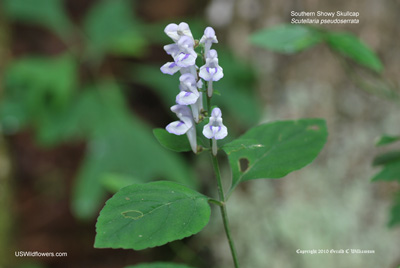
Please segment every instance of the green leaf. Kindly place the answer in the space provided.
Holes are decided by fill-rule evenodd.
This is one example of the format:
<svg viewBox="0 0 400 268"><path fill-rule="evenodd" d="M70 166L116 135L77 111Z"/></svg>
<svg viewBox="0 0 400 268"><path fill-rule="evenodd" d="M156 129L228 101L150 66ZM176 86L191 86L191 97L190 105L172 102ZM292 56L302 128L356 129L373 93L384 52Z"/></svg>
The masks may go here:
<svg viewBox="0 0 400 268"><path fill-rule="evenodd" d="M192 151L187 135L176 135L168 133L165 129L158 128L153 130L153 133L162 146L170 150L177 152L185 152ZM203 120L205 121L199 123L196 129L197 145L206 148L210 148L210 140L204 137L205 136L201 133L207 120Z"/></svg>
<svg viewBox="0 0 400 268"><path fill-rule="evenodd" d="M101 56L107 52L118 55L139 56L143 53L147 45L147 41L144 39L141 28L141 24L138 19L134 17L132 10L132 1L126 0L101 0L94 5L90 10L84 21L84 28L90 40L90 53L95 56Z"/></svg>
<svg viewBox="0 0 400 268"><path fill-rule="evenodd" d="M145 184L136 184L123 188L107 201L98 218L96 226L95 248L120 248L140 250L151 247L160 246L175 240L179 240L199 232L208 223L210 215L210 208L207 197L189 188L172 182L164 181L158 181Z"/></svg>
<svg viewBox="0 0 400 268"><path fill-rule="evenodd" d="M71 32L72 28L72 24L69 19L65 11L64 6L64 1L62 0L3 0L2 5L5 15L11 19L17 21L36 24L50 29L54 31L62 37L67 37Z"/></svg>
<svg viewBox="0 0 400 268"><path fill-rule="evenodd" d="M399 140L400 140L400 136L382 135L384 136L379 137L379 138L376 142L376 146L380 146L390 144Z"/></svg>
<svg viewBox="0 0 400 268"><path fill-rule="evenodd" d="M109 173L111 174L104 174L102 177L101 182L105 189L112 193L116 193L117 192L121 189L129 185L136 183L141 183L141 179L136 179L129 176L113 173L115 174Z"/></svg>
<svg viewBox="0 0 400 268"><path fill-rule="evenodd" d="M193 267L182 264L169 263L163 262L158 262L154 263L149 263L136 265L124 267L127 268L193 268Z"/></svg>
<svg viewBox="0 0 400 268"><path fill-rule="evenodd" d="M397 180L400 181L400 161L396 161L398 162L393 162L386 165L384 167L381 171L372 178L372 181L393 181Z"/></svg>
<svg viewBox="0 0 400 268"><path fill-rule="evenodd" d="M158 128L157 129L153 129L153 133L156 138L160 143L161 145L170 150L178 152L184 152L191 151L191 147L187 137L186 135L175 135L168 132L164 129Z"/></svg>
<svg viewBox="0 0 400 268"><path fill-rule="evenodd" d="M201 122L197 125L196 131L197 139L197 143L198 145L203 147L204 148L210 148L210 142L211 140L206 138L202 133L205 125L209 122L209 119L207 118Z"/></svg>
<svg viewBox="0 0 400 268"><path fill-rule="evenodd" d="M400 151L391 151L377 156L373 161L373 166L384 165L394 162L399 162L400 160Z"/></svg>
<svg viewBox="0 0 400 268"><path fill-rule="evenodd" d="M252 34L250 38L251 43L261 47L269 49L273 51L290 54L302 51L318 43L322 40L321 36L319 32L309 27L301 25L294 25L286 24L284 25L279 25L274 27L261 30Z"/></svg>
<svg viewBox="0 0 400 268"><path fill-rule="evenodd" d="M196 183L192 172L186 162L177 154L168 151L161 147L154 138L150 128L138 120L128 109L117 85L105 82L86 89L75 102L75 106L70 109L75 115L78 127L89 140L86 153L74 187L72 202L73 213L80 219L90 219L99 209L106 194L102 181L104 175L111 174L133 178L145 182L161 178L179 182L194 187Z"/></svg>
<svg viewBox="0 0 400 268"><path fill-rule="evenodd" d="M337 33L333 32L325 35L326 41L331 48L336 51L343 55L348 57L358 63L377 72L381 72L383 70L383 66L381 62L377 56L368 46L355 36L349 33Z"/></svg>
<svg viewBox="0 0 400 268"><path fill-rule="evenodd" d="M322 149L327 139L327 131L325 121L320 119L303 119L295 121L280 121L264 124L251 129L241 137L223 146L223 150L227 153L231 167L233 177L232 186L230 192L241 182L254 179L265 178L280 178L295 170L302 168L314 160Z"/></svg>
<svg viewBox="0 0 400 268"><path fill-rule="evenodd" d="M4 79L5 87L5 92L0 109L0 123L7 133L12 133L20 130L30 124L35 127L37 140L43 145L51 145L64 139L71 131L68 124L68 109L74 95L77 83L77 66L74 58L69 55L63 55L53 58L30 57L21 59L14 62L7 68Z"/></svg>
<svg viewBox="0 0 400 268"><path fill-rule="evenodd" d="M388 223L389 228L390 227L393 227L400 224L400 192L398 192L393 203L390 213L390 219Z"/></svg>
<svg viewBox="0 0 400 268"><path fill-rule="evenodd" d="M68 105L76 86L76 76L77 66L75 60L69 55L62 55L57 57L51 58L34 57L24 58L13 62L7 69L5 74L6 96L24 98L24 102L28 105L31 113L33 109L49 106L59 107Z"/></svg>

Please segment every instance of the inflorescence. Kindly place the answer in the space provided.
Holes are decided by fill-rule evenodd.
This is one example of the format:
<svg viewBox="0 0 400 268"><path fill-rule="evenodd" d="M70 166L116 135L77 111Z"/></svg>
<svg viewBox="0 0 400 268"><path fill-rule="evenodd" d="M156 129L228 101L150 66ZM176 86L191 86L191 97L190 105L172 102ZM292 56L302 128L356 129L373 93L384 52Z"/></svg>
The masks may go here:
<svg viewBox="0 0 400 268"><path fill-rule="evenodd" d="M200 41L194 39L188 24L182 21L179 25L172 23L166 26L164 31L175 43L164 46L164 50L173 57L173 62L168 62L161 67L161 71L165 74L173 75L179 71L181 75L179 79L180 83L179 87L180 91L176 98L176 105L171 106L171 110L175 113L179 119L167 125L166 130L170 133L177 135L187 134L191 147L194 153L200 152L197 145L196 126L204 119L204 115L209 115L210 111L205 110L203 104L203 91L208 99L208 104L213 94L213 82L220 80L223 76L223 69L219 66L217 50L211 49L212 43L218 43L213 27L207 27ZM222 111L218 108L214 108L211 112L209 119L209 123L205 125L202 132L205 137L212 140L212 151L215 156L217 153L217 140L225 138L228 133L227 128L223 125L222 116ZM202 48L201 55L203 59L204 65L199 68L196 64L196 60L198 55L194 49L198 47ZM206 88L202 88L205 80Z"/></svg>

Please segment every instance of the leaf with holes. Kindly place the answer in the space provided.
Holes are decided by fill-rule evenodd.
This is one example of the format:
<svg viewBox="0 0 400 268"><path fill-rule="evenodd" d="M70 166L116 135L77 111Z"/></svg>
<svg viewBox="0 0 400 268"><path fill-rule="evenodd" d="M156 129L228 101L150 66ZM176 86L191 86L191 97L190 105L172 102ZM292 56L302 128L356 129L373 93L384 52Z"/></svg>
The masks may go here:
<svg viewBox="0 0 400 268"><path fill-rule="evenodd" d="M191 189L176 183L165 181L158 181L145 184L133 184L122 189L114 195L111 199L107 201L98 218L96 226L96 231L95 248L121 248L138 250L163 245L169 242L187 237L199 232L208 223L210 215L210 209L207 197Z"/></svg>
<svg viewBox="0 0 400 268"><path fill-rule="evenodd" d="M280 121L264 124L256 127L250 130L239 138L223 146L223 150L227 153L231 167L233 178L230 193L240 182L254 179L265 178L280 178L295 170L302 168L314 160L322 149L327 139L327 131L325 121L320 119L303 119L295 121Z"/></svg>

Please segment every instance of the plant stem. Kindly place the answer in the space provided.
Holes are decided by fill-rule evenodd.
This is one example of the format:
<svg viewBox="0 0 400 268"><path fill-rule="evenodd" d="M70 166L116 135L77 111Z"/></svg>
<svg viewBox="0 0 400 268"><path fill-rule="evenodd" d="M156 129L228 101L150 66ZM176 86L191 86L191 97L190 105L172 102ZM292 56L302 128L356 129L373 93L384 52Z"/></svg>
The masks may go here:
<svg viewBox="0 0 400 268"><path fill-rule="evenodd" d="M219 197L221 205L220 206L225 232L228 240L233 260L235 268L239 268L239 265L236 250L234 244L234 242L231 236L229 225L229 222L226 207L225 198L221 180L221 177L218 162L217 157L211 154L213 166L215 173L217 181Z"/></svg>
<svg viewBox="0 0 400 268"><path fill-rule="evenodd" d="M208 116L211 116L211 97L209 97L207 91L205 93L207 97L207 110Z"/></svg>

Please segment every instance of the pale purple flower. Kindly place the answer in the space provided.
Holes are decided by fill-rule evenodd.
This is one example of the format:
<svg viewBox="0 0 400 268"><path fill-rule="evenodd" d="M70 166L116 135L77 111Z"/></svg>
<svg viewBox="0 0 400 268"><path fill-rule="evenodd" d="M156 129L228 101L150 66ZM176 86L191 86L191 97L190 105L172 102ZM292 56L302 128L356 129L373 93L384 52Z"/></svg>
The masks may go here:
<svg viewBox="0 0 400 268"><path fill-rule="evenodd" d="M171 55L174 59L175 64L180 67L187 67L194 66L197 56L197 54L194 49L194 39L187 36L182 36L178 41L176 44L172 44L166 45L165 44L164 49L167 53L167 54Z"/></svg>
<svg viewBox="0 0 400 268"><path fill-rule="evenodd" d="M205 51L204 54L207 55L212 45L212 43L218 43L217 37L216 37L214 29L211 27L207 27L204 32L204 34L202 38L200 39L200 43L204 44Z"/></svg>
<svg viewBox="0 0 400 268"><path fill-rule="evenodd" d="M221 110L218 108L214 108L212 111L208 124L204 126L203 133L204 136L209 139L215 139L217 140L222 139L226 137L228 133L226 126L223 125L222 114Z"/></svg>
<svg viewBox="0 0 400 268"><path fill-rule="evenodd" d="M194 123L191 111L189 107L184 105L175 105L171 107L171 111L175 113L180 120L181 121L176 121L169 124L166 128L167 131L173 134L180 135L184 134L192 127L193 127Z"/></svg>
<svg viewBox="0 0 400 268"><path fill-rule="evenodd" d="M193 75L197 77L197 71L198 67L194 65L187 67L182 67L178 66L175 62L167 62L167 63L163 65L160 69L164 74L168 74L172 75L179 71L180 71L181 74L191 73ZM199 79L198 86L198 88L202 88L202 81L203 80Z"/></svg>
<svg viewBox="0 0 400 268"><path fill-rule="evenodd" d="M196 123L198 123L201 109L203 109L202 100L202 93L198 91L197 87L199 83L196 82L196 77L190 73L186 73L180 76L180 85L179 87L181 91L176 98L176 102L181 105L191 105L193 117Z"/></svg>
<svg viewBox="0 0 400 268"><path fill-rule="evenodd" d="M173 75L174 74L181 69L175 62L167 62L167 63L163 65L160 69L162 73L167 74Z"/></svg>
<svg viewBox="0 0 400 268"><path fill-rule="evenodd" d="M172 56L174 58L181 52L180 49L179 45L175 43L174 44L170 44L166 45L163 47L167 54Z"/></svg>
<svg viewBox="0 0 400 268"><path fill-rule="evenodd" d="M181 67L177 65L175 61L174 62L168 62L161 67L160 69L162 73L167 74L173 75L174 74L181 69ZM175 60L175 57L181 52L179 46L176 44L170 44L164 46L164 50L166 51L168 55L171 55L174 59Z"/></svg>
<svg viewBox="0 0 400 268"><path fill-rule="evenodd" d="M193 37L188 24L184 22L181 22L179 25L172 23L166 26L166 27L164 30L164 31L174 42L178 42L179 39L183 36L187 36L192 38L193 40Z"/></svg>
<svg viewBox="0 0 400 268"><path fill-rule="evenodd" d="M211 139L212 139L212 151L215 156L217 153L217 142L215 141L225 138L228 134L227 128L223 125L222 114L221 110L218 108L214 108L212 111L209 121L209 123L204 126L203 130L203 134L206 138Z"/></svg>
<svg viewBox="0 0 400 268"><path fill-rule="evenodd" d="M198 67L195 65L191 65L193 66L186 67L182 67L180 68L180 72L182 75L186 73L190 73L194 76L197 77L197 71Z"/></svg>
<svg viewBox="0 0 400 268"><path fill-rule="evenodd" d="M221 79L223 76L223 71L222 67L219 66L218 61L218 56L217 51L213 49L208 52L206 59L206 64L200 68L199 76L205 80L206 81L208 81L208 87L207 92L209 97L211 97L213 93L213 81L217 81Z"/></svg>
<svg viewBox="0 0 400 268"><path fill-rule="evenodd" d="M164 50L170 55L174 58L174 62L168 62L161 67L160 69L164 74L168 74L172 75L183 68L188 68L181 73L190 72L196 74L195 62L198 54L194 50L194 43L193 38L186 36L182 36L179 40L177 44L171 44L164 46Z"/></svg>
<svg viewBox="0 0 400 268"><path fill-rule="evenodd" d="M186 133L190 144L192 149L194 153L197 153L197 148L196 131L195 124L193 118L192 113L189 107L184 105L175 105L171 107L171 111L175 113L179 119L179 121L175 121L167 125L166 129L169 133L177 135L182 135Z"/></svg>
<svg viewBox="0 0 400 268"><path fill-rule="evenodd" d="M200 71L199 76L205 80L206 81L216 81L220 80L223 76L223 71L222 67L219 66L218 61L218 55L216 51L217 50L211 49L207 55L205 65L200 68Z"/></svg>
<svg viewBox="0 0 400 268"><path fill-rule="evenodd" d="M175 56L173 55L176 64L181 67L188 67L194 65L197 57L197 54L194 49L194 39L186 36L182 36L179 40L177 44L179 48L179 53Z"/></svg>
<svg viewBox="0 0 400 268"><path fill-rule="evenodd" d="M176 98L176 102L181 105L190 105L196 103L196 102L199 97L199 92L197 88L196 78L190 73L186 73L180 76L180 85L179 87L181 91L177 96Z"/></svg>

